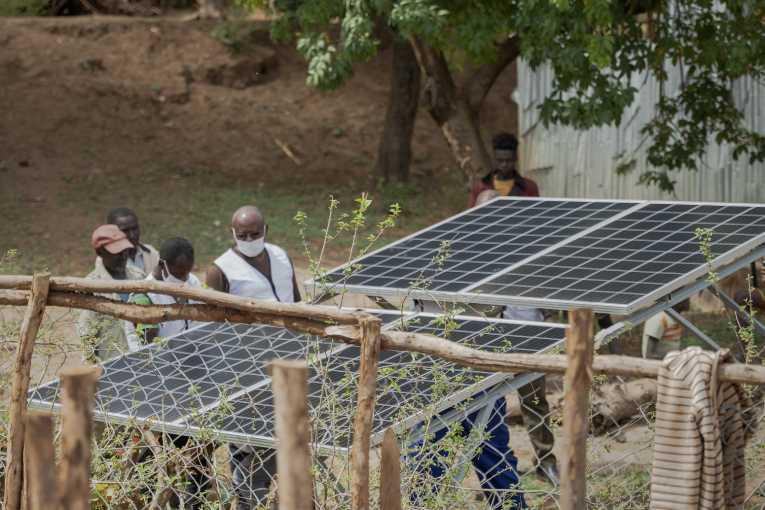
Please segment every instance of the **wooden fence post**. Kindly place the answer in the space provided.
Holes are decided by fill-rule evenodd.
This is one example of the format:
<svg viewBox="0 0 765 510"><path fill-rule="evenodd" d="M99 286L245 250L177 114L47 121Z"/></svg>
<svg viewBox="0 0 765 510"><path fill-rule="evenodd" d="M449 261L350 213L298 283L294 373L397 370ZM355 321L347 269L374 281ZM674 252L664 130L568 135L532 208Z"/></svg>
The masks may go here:
<svg viewBox="0 0 765 510"><path fill-rule="evenodd" d="M380 349L380 333L381 323L380 319L372 317L361 318L359 322L361 336L357 410L354 419L351 455L351 510L369 510L369 459L372 423L375 404L376 383L378 362Z"/></svg>
<svg viewBox="0 0 765 510"><path fill-rule="evenodd" d="M401 490L400 465L401 461L399 444L392 429L388 428L385 432L381 447L381 469L380 492L380 510L402 510L402 505Z"/></svg>
<svg viewBox="0 0 765 510"><path fill-rule="evenodd" d="M278 505L280 510L311 510L313 506L313 481L311 472L310 429L307 399L307 384L308 368L306 363L302 361L275 360L270 364L275 410L275 429L277 441Z"/></svg>
<svg viewBox="0 0 765 510"><path fill-rule="evenodd" d="M28 495L29 510L53 510L57 502L57 493L55 473L55 455L53 442L54 424L52 416L45 414L28 414L26 418L25 463L26 482Z"/></svg>
<svg viewBox="0 0 765 510"><path fill-rule="evenodd" d="M21 498L23 482L23 458L25 430L25 415L27 407L27 395L31 374L31 364L36 336L42 320L48 295L50 275L49 273L34 274L32 282L31 293L21 327L20 338L15 361L9 409L9 426L4 495L4 509L9 510L19 510L21 506Z"/></svg>
<svg viewBox="0 0 765 510"><path fill-rule="evenodd" d="M101 372L100 367L76 367L61 371L62 401L61 460L58 483L59 507L69 510L89 510L91 455L91 442L93 427L93 404L98 378Z"/></svg>
<svg viewBox="0 0 765 510"><path fill-rule="evenodd" d="M589 414L589 395L592 377L592 368L594 344L593 339L593 315L591 310L574 310L569 313L569 328L566 335L566 347L568 364L565 375L565 391L563 417L564 452L561 458L561 493L560 502L562 510L584 510L586 506L586 454Z"/></svg>

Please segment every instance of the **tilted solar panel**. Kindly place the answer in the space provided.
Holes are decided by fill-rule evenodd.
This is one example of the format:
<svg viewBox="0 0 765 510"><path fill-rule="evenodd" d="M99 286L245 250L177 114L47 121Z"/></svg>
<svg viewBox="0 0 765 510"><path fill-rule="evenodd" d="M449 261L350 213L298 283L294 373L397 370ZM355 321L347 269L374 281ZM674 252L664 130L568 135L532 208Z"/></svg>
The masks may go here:
<svg viewBox="0 0 765 510"><path fill-rule="evenodd" d="M511 377L507 374L492 373L466 369L440 359L408 352L382 352L379 361L376 404L373 420L373 433L379 441L386 428L397 424L403 428L408 428L424 420L428 416L468 400L473 396ZM319 362L312 363L309 385L309 400L314 422L314 441L321 445L350 446L353 412L331 413L332 408L354 409L357 401L356 391L359 351L354 345L335 350ZM482 349L498 352L522 352L529 353L546 352L561 344L564 339L565 329L564 325L495 320L459 316L453 319L456 327L445 335L452 341ZM265 445L273 434L274 412L272 392L270 385L240 397L233 402L233 412L225 420L225 427L235 430L248 430ZM437 315L421 314L409 319L404 327L395 324L390 328L444 336L444 325Z"/></svg>
<svg viewBox="0 0 765 510"><path fill-rule="evenodd" d="M326 278L328 284L340 282L357 287L407 288L415 282L428 282L428 289L435 291L458 292L507 267L619 214L634 206L636 202L573 201L559 200L499 200L465 212L387 246L358 260L362 267L346 277L345 265L329 273Z"/></svg>
<svg viewBox="0 0 765 510"><path fill-rule="evenodd" d="M466 291L497 297L511 295L524 298L575 302L600 307L615 304L633 309L675 289L684 281L701 277L708 271L707 261L702 253L700 239L694 234L697 228L709 229L712 233L709 248L719 265L727 255L728 263L735 252L750 250L762 243L765 232L765 206L713 206L698 204L649 203L619 219L610 222L541 256L527 260L523 265L493 277Z"/></svg>
<svg viewBox="0 0 765 510"><path fill-rule="evenodd" d="M145 423L157 430L186 435L217 433L222 440L273 447L273 403L267 364L274 358L308 359L310 369L309 396L315 443L326 451L349 446L353 414L356 407L356 387L359 351L357 347L326 342L315 337L296 334L281 328L254 325L205 324L178 336L104 363L104 372L99 380L94 414L97 420L124 424ZM507 379L508 375L467 370L441 360L412 353L384 352L380 357L377 408L374 418L374 432L380 437L384 428L395 424L410 425L422 420L427 412L439 412ZM402 329L448 336L451 340L485 349L506 352L539 352L551 349L563 341L565 328L561 325L518 322L467 317L455 317L445 321L434 314L402 315L398 312L371 311L384 320L384 329ZM30 408L58 411L58 380L30 390Z"/></svg>
<svg viewBox="0 0 765 510"><path fill-rule="evenodd" d="M765 206L754 204L715 204L667 202L594 201L503 197L447 220L330 272L325 281L306 283L319 286L318 292L336 292L340 289L375 296L411 297L426 300L504 305L515 304L557 309L590 308L599 312L626 314L649 305L681 286L703 277L706 272L746 257L765 243ZM710 229L711 265L701 253L701 241L694 235L697 228ZM450 244L440 255L436 246L442 241Z"/></svg>

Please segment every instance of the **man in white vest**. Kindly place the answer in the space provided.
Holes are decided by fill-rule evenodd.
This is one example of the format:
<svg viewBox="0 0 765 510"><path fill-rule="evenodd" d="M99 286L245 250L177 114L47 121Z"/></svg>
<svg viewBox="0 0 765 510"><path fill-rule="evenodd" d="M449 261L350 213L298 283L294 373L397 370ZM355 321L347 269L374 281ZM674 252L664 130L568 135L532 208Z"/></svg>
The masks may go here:
<svg viewBox="0 0 765 510"><path fill-rule="evenodd" d="M206 281L209 288L239 296L272 301L292 303L301 301L292 263L286 252L278 246L265 242L267 228L263 214L255 206L243 206L234 213L231 226L235 245L217 259L207 272ZM276 456L274 450L230 444L232 477L238 501L237 510L247 510L266 504L271 482L276 472Z"/></svg>

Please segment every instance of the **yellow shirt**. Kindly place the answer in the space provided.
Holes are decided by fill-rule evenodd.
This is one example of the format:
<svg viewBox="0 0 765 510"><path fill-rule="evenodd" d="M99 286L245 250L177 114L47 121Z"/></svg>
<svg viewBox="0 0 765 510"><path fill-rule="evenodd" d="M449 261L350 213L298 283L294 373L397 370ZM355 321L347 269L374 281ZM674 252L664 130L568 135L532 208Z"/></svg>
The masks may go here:
<svg viewBox="0 0 765 510"><path fill-rule="evenodd" d="M502 196L509 196L514 186L515 179L511 179L503 180L493 177L493 183L494 189Z"/></svg>

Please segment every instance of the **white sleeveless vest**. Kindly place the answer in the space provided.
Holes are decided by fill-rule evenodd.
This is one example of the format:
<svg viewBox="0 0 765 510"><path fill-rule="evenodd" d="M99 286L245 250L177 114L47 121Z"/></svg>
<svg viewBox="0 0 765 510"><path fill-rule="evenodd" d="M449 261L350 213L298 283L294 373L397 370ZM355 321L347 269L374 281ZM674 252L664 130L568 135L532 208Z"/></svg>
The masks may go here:
<svg viewBox="0 0 765 510"><path fill-rule="evenodd" d="M192 327L196 324L194 321L180 320L173 320L160 323L159 328L158 337L166 338L180 333ZM173 296L162 294L148 293L149 298L153 304L162 305L170 305L178 303ZM195 275L189 274L186 285L195 288L201 288L201 283ZM149 280L154 280L153 274L146 279ZM198 303L190 299L189 304Z"/></svg>
<svg viewBox="0 0 765 510"><path fill-rule="evenodd" d="M225 275L229 284L229 293L239 296L270 301L277 301L287 303L294 303L293 272L293 267L285 251L277 246L266 243L265 248L269 256L273 288L267 278L235 252L230 249L213 262Z"/></svg>

